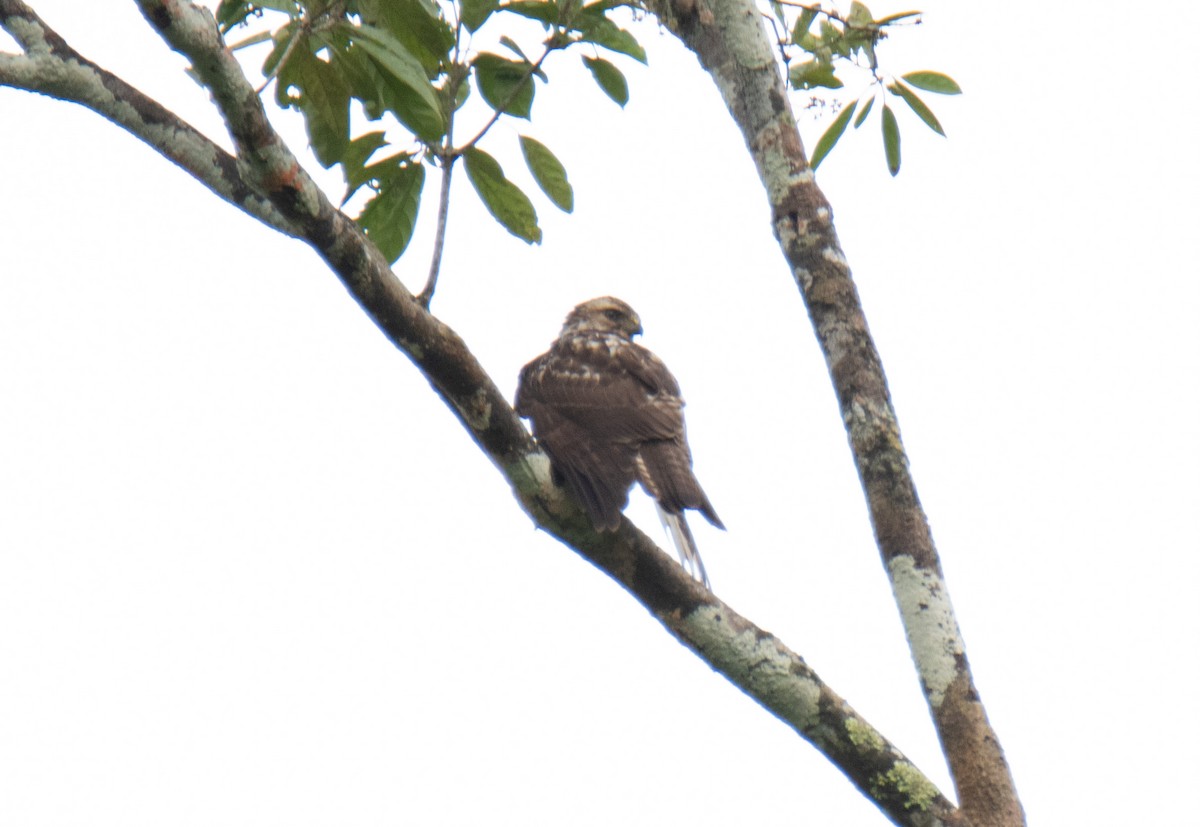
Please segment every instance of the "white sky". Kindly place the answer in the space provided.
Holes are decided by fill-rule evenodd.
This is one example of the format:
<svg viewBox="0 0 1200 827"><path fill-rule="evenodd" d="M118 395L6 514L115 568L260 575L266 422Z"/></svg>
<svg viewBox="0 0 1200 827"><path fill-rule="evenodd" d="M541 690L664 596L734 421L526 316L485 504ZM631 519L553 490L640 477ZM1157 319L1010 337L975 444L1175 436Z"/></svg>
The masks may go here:
<svg viewBox="0 0 1200 827"><path fill-rule="evenodd" d="M531 527L502 480L406 359L392 349L310 250L237 213L123 132L80 108L0 89L0 803L3 825L330 825L884 823L825 759L672 640L633 600L574 554ZM981 692L1010 759L1032 825L1178 823L1194 814L1198 548L1196 412L1200 399L1200 292L1195 254L1200 129L1189 50L1146 31L1196 31L1200 10L1185 1L1156 6L1155 19L1131 26L1126 3L1048 4L1024 16L1001 4L926 3L926 24L889 42L881 56L899 72L932 67L953 74L968 94L931 101L951 137L942 141L903 112L904 172L887 177L874 124L848 137L820 172L888 373L922 499L930 516ZM546 241L529 249L490 221L460 178L436 312L460 332L502 388L551 340L572 304L605 293L628 299L684 388L697 472L730 531L695 528L718 595L787 643L952 795L873 540L827 375L797 293L771 235L764 199L739 136L706 76L670 37L644 26L650 69L626 62L633 100L623 112L604 98L571 55L551 64L528 131L560 155L576 188L577 212L566 218L537 195ZM130 4L38 0L33 6L75 46L228 145L211 105ZM396 270L416 290L427 266L429 242L419 239ZM529 180L513 159L517 127L503 126L490 145L516 179ZM629 514L658 537L653 510L640 498ZM298 151L303 137L295 117L275 115ZM803 120L809 146L824 125Z"/></svg>

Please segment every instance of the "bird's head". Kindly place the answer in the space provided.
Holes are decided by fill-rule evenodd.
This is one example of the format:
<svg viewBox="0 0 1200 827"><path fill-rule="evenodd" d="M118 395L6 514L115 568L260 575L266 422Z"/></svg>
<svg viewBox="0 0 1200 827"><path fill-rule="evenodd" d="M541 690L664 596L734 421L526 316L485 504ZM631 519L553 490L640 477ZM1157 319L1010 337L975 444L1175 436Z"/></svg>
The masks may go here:
<svg viewBox="0 0 1200 827"><path fill-rule="evenodd" d="M635 311L625 301L612 297L599 297L580 304L571 311L564 324L563 332L573 332L592 331L617 334L628 340L643 332L640 319Z"/></svg>

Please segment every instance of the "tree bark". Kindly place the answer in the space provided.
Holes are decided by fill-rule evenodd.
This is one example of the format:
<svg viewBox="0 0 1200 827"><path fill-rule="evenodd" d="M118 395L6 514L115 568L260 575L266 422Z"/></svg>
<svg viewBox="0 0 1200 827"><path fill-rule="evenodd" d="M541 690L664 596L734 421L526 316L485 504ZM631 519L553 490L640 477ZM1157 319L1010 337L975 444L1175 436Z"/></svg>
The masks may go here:
<svg viewBox="0 0 1200 827"><path fill-rule="evenodd" d="M759 10L751 0L650 0L651 11L692 51L712 77L748 146L771 205L775 234L802 295L830 373L868 505L877 544L894 593L918 673L957 791L961 808L975 827L1012 827L1026 822L998 737L990 725L973 680L928 522L917 496L886 381L847 262L833 225L832 212L809 167L775 54Z"/></svg>
<svg viewBox="0 0 1200 827"><path fill-rule="evenodd" d="M231 204L312 245L378 327L416 365L513 488L518 501L540 527L574 549L622 585L676 638L823 753L897 825L965 824L965 818L909 760L824 683L799 656L701 587L625 518L616 533L595 533L584 511L551 482L548 463L497 388L456 333L427 311L391 272L387 263L354 222L329 203L270 125L259 98L222 41L210 13L184 0L138 0L144 16L174 49L189 58L223 115L237 151L231 156L161 106L77 54L21 0L0 0L0 24L15 37L25 54L0 56L0 83L85 105L139 137ZM776 212L776 230L795 268L828 357L836 386L850 388L842 407L854 415L847 420L869 497L880 484L862 469L883 468L902 505L906 479L912 502L905 514L924 525L907 472L881 372L854 294L823 198L812 183L782 87L763 85L762 64L754 81L721 92L763 95L765 100L730 106L741 126L759 123L747 137ZM897 560L895 581L915 581L914 600L924 600L941 583L922 580L937 562L926 530L927 553L917 557L897 531L884 560ZM678 31L709 32L704 53L725 49L723 37L746 36L745 19L722 34L713 24L713 13L693 5L660 10ZM921 671L927 685L941 688L942 703L956 712L963 709L957 677ZM970 744L978 722L968 714L958 725L966 734L943 744ZM929 603L939 612L928 616L955 628L945 600ZM872 511L882 548L884 537L873 499ZM763 121L759 115L769 109L779 121ZM981 819L976 824L1018 823ZM864 438L873 451L859 452Z"/></svg>

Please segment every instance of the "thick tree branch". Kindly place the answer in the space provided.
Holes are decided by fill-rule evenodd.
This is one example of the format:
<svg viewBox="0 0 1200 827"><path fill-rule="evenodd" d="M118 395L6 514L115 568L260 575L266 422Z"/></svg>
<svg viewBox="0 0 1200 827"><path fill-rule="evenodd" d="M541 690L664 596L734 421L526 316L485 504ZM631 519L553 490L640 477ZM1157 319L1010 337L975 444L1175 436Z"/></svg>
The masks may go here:
<svg viewBox="0 0 1200 827"><path fill-rule="evenodd" d="M423 308L391 272L387 263L354 222L332 206L269 124L259 98L224 45L208 12L182 0L138 0L144 15L175 50L187 56L219 107L237 147L237 181L254 181L250 191L269 198L280 226L308 242L327 263L384 334L415 363L511 485L519 501L539 526L576 550L618 582L651 612L673 635L768 710L817 747L898 825L963 824L962 816L918 769L820 680L798 655L739 615L698 584L626 519L616 533L596 533L584 512L552 484L547 463L505 399L457 335ZM0 26L20 30L19 43L48 42L46 33L26 40L24 27L37 19L20 0L0 0ZM56 96L56 86L43 80L26 87ZM121 93L141 101L141 94L122 84ZM70 86L62 99L78 101L79 91ZM71 52L71 61L96 69ZM60 56L67 45L54 35ZM58 69L69 60L61 57L50 69ZM117 110L125 102L113 92Z"/></svg>
<svg viewBox="0 0 1200 827"><path fill-rule="evenodd" d="M651 11L694 52L713 79L744 136L771 204L776 235L802 294L833 381L868 504L877 541L895 595L917 669L956 786L961 807L976 827L1022 825L1024 818L1008 766L975 687L926 516L918 499L880 360L833 224L831 209L809 168L771 43L753 0L651 0Z"/></svg>

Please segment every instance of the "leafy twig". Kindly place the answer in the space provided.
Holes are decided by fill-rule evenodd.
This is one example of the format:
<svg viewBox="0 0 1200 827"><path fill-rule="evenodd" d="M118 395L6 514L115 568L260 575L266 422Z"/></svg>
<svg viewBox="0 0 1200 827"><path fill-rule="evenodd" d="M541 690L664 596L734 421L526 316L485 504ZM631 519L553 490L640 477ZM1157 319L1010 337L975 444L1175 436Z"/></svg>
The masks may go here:
<svg viewBox="0 0 1200 827"><path fill-rule="evenodd" d="M430 267L425 285L415 299L424 307L428 309L435 291L443 257L448 219L452 174L458 159L477 144L507 110L522 92L525 84L530 82L550 53L560 47L549 41L536 62L526 64L524 72L481 129L467 143L454 148L453 132L455 99L458 87L453 75L446 88L445 98L447 102L447 130L437 154L441 162L441 178L436 225Z"/></svg>
<svg viewBox="0 0 1200 827"><path fill-rule="evenodd" d="M626 519L615 533L595 533L581 508L566 499L550 479L549 466L503 396L456 333L421 307L393 274L381 254L346 215L335 209L304 171L268 121L257 96L218 36L206 11L185 0L137 0L144 15L174 49L188 57L222 113L245 165L273 201L291 233L311 244L383 333L422 371L465 429L503 474L524 509L543 528L586 557L624 587L675 637L816 747L898 824L927 825L959 823L954 807L919 770L827 686L799 656L706 591ZM24 86L66 100L79 100L82 93L65 88L76 80L48 61L29 61L31 70L49 74L39 86ZM0 24L32 14L21 0L0 0ZM123 84L111 90L121 105L132 88ZM42 50L52 32L30 38ZM237 207L236 195L212 188ZM133 133L162 151L145 133ZM189 125L176 121L177 128L194 133Z"/></svg>
<svg viewBox="0 0 1200 827"><path fill-rule="evenodd" d="M467 150L475 146L494 125L521 93L523 87L526 82L532 82L532 77L539 72L542 64L551 53L563 47L552 43L547 43L541 55L536 62L526 64L524 77L518 82L514 84L512 89L499 107L495 108L492 115L480 130L467 142L453 151L454 158L460 156Z"/></svg>
<svg viewBox="0 0 1200 827"><path fill-rule="evenodd" d="M877 543L907 635L914 663L966 817L976 827L1015 827L1026 823L1009 767L975 685L927 517L919 501L885 374L845 255L833 225L832 210L807 161L790 106L776 103L788 99L769 38L752 0L729 0L709 5L713 17L706 26L695 25L695 4L690 0L649 0L652 13L694 53L713 78L753 157L771 207L775 234L800 292L828 366L871 517Z"/></svg>

